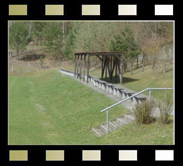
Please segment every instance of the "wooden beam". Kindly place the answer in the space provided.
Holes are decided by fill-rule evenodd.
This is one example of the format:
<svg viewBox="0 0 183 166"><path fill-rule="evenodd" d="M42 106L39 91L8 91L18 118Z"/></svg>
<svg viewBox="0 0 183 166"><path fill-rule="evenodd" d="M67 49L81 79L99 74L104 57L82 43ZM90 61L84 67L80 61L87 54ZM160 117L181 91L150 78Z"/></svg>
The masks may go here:
<svg viewBox="0 0 183 166"><path fill-rule="evenodd" d="M108 58L109 57L105 56L105 79L107 79L107 74L108 62Z"/></svg>
<svg viewBox="0 0 183 166"><path fill-rule="evenodd" d="M102 74L102 78L103 78L106 65L106 58L103 58L103 67ZM103 55L103 57L104 57L104 56Z"/></svg>
<svg viewBox="0 0 183 166"><path fill-rule="evenodd" d="M78 78L78 56L80 55L77 55L76 58L76 78Z"/></svg>
<svg viewBox="0 0 183 166"><path fill-rule="evenodd" d="M121 60L119 61L123 63L122 59L119 58L119 56L116 56L118 60Z"/></svg>
<svg viewBox="0 0 183 166"><path fill-rule="evenodd" d="M110 77L110 70L111 72L110 67L110 55L108 58L108 69L109 79Z"/></svg>
<svg viewBox="0 0 183 166"><path fill-rule="evenodd" d="M85 81L85 67L86 59L86 55L82 55L84 56L83 61L83 81Z"/></svg>
<svg viewBox="0 0 183 166"><path fill-rule="evenodd" d="M122 84L122 75L121 71L120 62L118 62L118 66L119 76L120 83Z"/></svg>
<svg viewBox="0 0 183 166"><path fill-rule="evenodd" d="M110 57L111 61L110 59L110 72L109 77L110 75L110 80L112 80L112 71L113 59L112 54Z"/></svg>
<svg viewBox="0 0 183 166"><path fill-rule="evenodd" d="M113 76L114 69L116 64L116 58L113 58L113 63L112 61L113 65L113 66L111 74Z"/></svg>
<svg viewBox="0 0 183 166"><path fill-rule="evenodd" d="M101 73L101 78L103 78L103 73L104 69L103 71L104 63L104 59L102 55L102 60Z"/></svg>
<svg viewBox="0 0 183 166"><path fill-rule="evenodd" d="M116 59L115 72L115 82L117 82L117 66L119 62L118 63L117 58L114 59Z"/></svg>
<svg viewBox="0 0 183 166"><path fill-rule="evenodd" d="M75 56L75 62L74 73L74 77L76 77L76 54Z"/></svg>
<svg viewBox="0 0 183 166"><path fill-rule="evenodd" d="M80 61L79 59L80 67L80 79L81 81L82 70L81 72L82 67L81 63L82 57L82 55L80 55Z"/></svg>
<svg viewBox="0 0 183 166"><path fill-rule="evenodd" d="M95 55L101 60L102 62L102 58L99 57L99 55ZM102 55L102 57L103 57L103 56Z"/></svg>

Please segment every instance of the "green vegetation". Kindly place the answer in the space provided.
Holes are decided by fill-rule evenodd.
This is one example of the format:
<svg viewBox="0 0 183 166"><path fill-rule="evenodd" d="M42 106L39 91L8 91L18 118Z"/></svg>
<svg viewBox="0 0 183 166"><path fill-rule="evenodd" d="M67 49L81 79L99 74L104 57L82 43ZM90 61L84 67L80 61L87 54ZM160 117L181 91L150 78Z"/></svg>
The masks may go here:
<svg viewBox="0 0 183 166"><path fill-rule="evenodd" d="M40 60L40 66L43 67L44 59L41 55Z"/></svg>
<svg viewBox="0 0 183 166"><path fill-rule="evenodd" d="M105 121L105 114L100 113L100 110L114 103L114 102L102 94L98 93L76 81L53 70L45 72L31 73L20 76L10 76L9 79L9 145L61 145L66 144L70 145L89 144L173 144L173 124L163 125L160 127L156 124L150 124L152 125L138 127L132 124L109 134L103 137L97 137L90 131L92 127L95 127ZM110 120L127 112L123 107L119 106L110 111Z"/></svg>
<svg viewBox="0 0 183 166"><path fill-rule="evenodd" d="M120 35L114 36L115 40L115 41L112 40L110 44L110 51L121 51L124 53L124 57L123 68L125 65L127 60L128 61L130 62L130 70L132 75L132 69L134 60L135 60L140 52L139 53L139 48L136 40L135 39L133 31L131 30L129 26L125 26L124 30L123 31L122 30Z"/></svg>
<svg viewBox="0 0 183 166"><path fill-rule="evenodd" d="M128 125L120 129L110 133L102 138L101 138L103 142L107 143L105 144L132 145L172 145L173 143L173 123L171 123L167 125L162 125L160 126L155 123L153 124L137 126L134 122L133 124Z"/></svg>
<svg viewBox="0 0 183 166"><path fill-rule="evenodd" d="M136 123L139 125L144 124L148 124L152 123L153 119L151 116L152 114L153 109L155 105L155 102L152 98L151 100L147 100L142 102L143 103L137 104L136 104L134 109L133 109L135 117Z"/></svg>
<svg viewBox="0 0 183 166"><path fill-rule="evenodd" d="M63 76L55 71L51 71L47 72L37 73L33 75L17 77L18 76L10 76L9 83L9 144L84 144L92 139L96 139L94 135L90 130L93 127L95 127L101 123L105 122L105 114L101 114L99 111L115 102L113 101L102 94L100 94L85 86L69 77ZM128 112L120 106L114 109L109 118L114 118Z"/></svg>
<svg viewBox="0 0 183 166"><path fill-rule="evenodd" d="M57 57L62 57L63 41L63 34L61 30L62 26L63 23L57 22L53 22L51 23L47 22L44 27L43 30L42 35L45 39L45 41L43 43L46 53L47 53L52 57L55 59L59 58Z"/></svg>
<svg viewBox="0 0 183 166"><path fill-rule="evenodd" d="M29 41L30 37L28 36L29 34L28 28L28 24L26 23L19 22L18 24L14 24L10 27L9 32L10 32L9 35L9 42L10 40L9 44L11 49L15 49L16 51L17 57L19 56L19 52L24 49L27 45Z"/></svg>
<svg viewBox="0 0 183 166"><path fill-rule="evenodd" d="M166 98L165 102L160 102L159 100L158 105L158 106L160 110L160 117L158 118L158 122L161 124L165 124L169 123L169 119L172 109L173 101L172 103L171 96L168 94L166 97Z"/></svg>

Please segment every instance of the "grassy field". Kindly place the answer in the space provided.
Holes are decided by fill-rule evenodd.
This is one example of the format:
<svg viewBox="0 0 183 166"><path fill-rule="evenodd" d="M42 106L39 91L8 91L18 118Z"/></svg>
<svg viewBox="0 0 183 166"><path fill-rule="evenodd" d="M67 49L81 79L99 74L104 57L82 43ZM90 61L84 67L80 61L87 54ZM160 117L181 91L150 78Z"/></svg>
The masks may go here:
<svg viewBox="0 0 183 166"><path fill-rule="evenodd" d="M55 70L49 70L34 73L24 74L18 76L14 75L9 75L9 145L86 145L91 144L110 145L115 144L113 145L154 144L173 144L173 123L160 126L156 123L149 125L136 126L134 123L100 138L96 137L90 130L93 127L105 122L105 114L100 113L99 111L115 102L101 94L98 93L69 77L62 75ZM125 108L119 106L110 111L110 120L127 112Z"/></svg>

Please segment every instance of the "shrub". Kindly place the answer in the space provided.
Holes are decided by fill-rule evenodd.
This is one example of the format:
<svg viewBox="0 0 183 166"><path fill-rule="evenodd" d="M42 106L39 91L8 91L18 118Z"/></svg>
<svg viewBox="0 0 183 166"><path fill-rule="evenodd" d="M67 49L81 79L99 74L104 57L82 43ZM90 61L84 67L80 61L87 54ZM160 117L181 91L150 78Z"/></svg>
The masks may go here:
<svg viewBox="0 0 183 166"><path fill-rule="evenodd" d="M161 124L165 124L169 123L169 117L172 111L172 107L173 101L172 102L170 94L167 94L165 102L161 102L159 101L158 105L160 112L160 116L158 118L158 123Z"/></svg>
<svg viewBox="0 0 183 166"><path fill-rule="evenodd" d="M40 59L40 63L41 69L43 67L44 59L41 55Z"/></svg>
<svg viewBox="0 0 183 166"><path fill-rule="evenodd" d="M155 105L155 101L153 99L144 101L140 104L136 104L134 109L133 109L136 121L136 123L140 125L143 124L148 124L152 122L153 118L151 116L153 109L153 108Z"/></svg>

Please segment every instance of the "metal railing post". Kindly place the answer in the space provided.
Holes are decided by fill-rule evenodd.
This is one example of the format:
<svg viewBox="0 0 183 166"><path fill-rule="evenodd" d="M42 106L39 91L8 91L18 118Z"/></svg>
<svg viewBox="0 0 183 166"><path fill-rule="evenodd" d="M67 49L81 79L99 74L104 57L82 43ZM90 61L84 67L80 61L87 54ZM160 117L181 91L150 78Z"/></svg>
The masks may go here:
<svg viewBox="0 0 183 166"><path fill-rule="evenodd" d="M151 95L152 91L150 89L149 94L149 101L151 99Z"/></svg>
<svg viewBox="0 0 183 166"><path fill-rule="evenodd" d="M109 128L108 115L108 109L106 112L106 128L107 134L109 132Z"/></svg>

